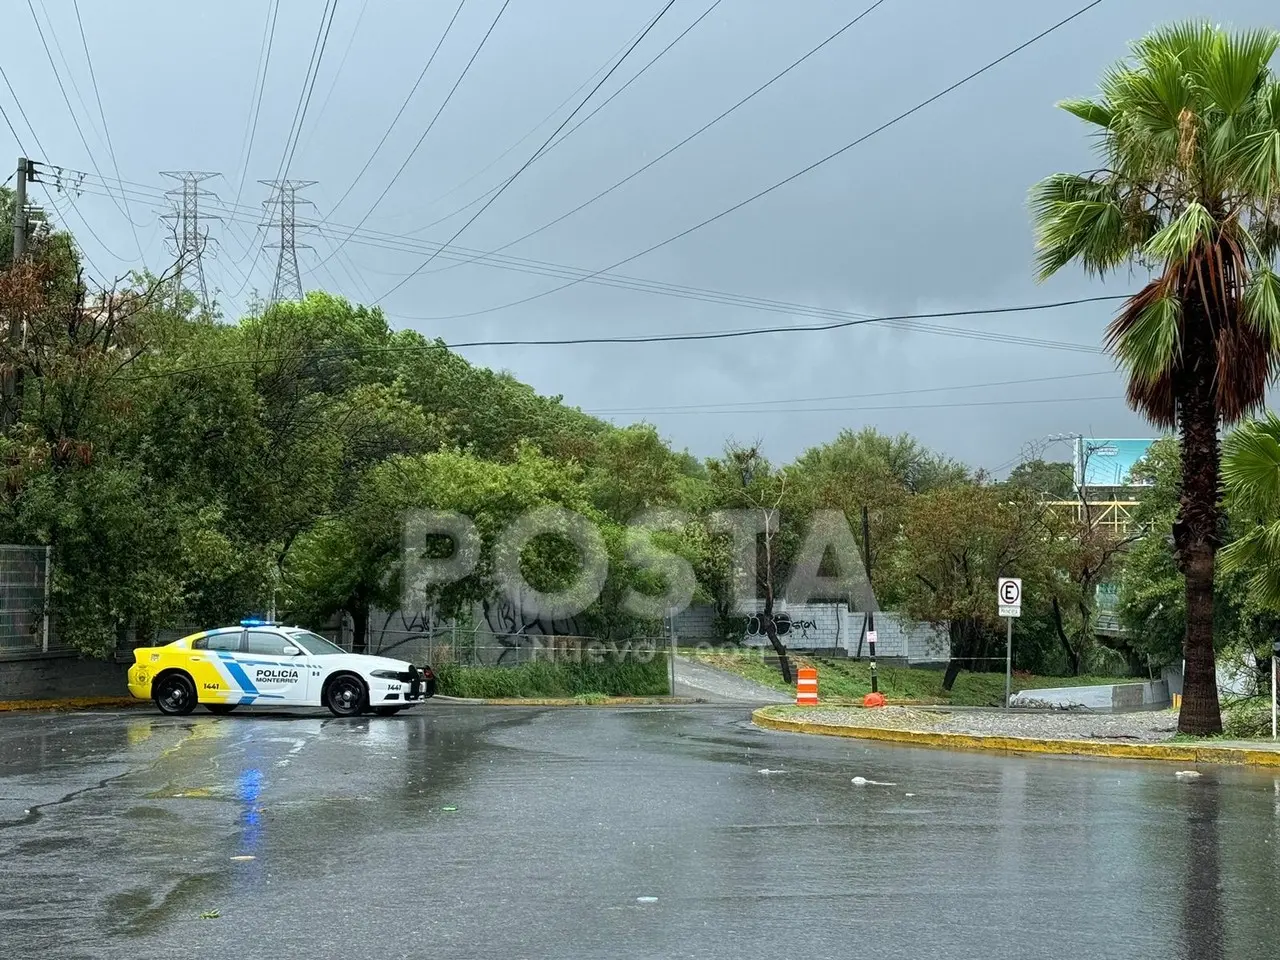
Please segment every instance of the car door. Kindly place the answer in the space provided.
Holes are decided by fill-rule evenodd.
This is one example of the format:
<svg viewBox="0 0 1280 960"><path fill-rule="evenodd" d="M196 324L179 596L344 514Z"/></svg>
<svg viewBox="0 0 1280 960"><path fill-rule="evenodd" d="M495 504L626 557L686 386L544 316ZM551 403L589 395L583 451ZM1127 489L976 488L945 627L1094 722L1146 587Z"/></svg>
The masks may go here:
<svg viewBox="0 0 1280 960"><path fill-rule="evenodd" d="M229 660L242 649L243 630L213 630L191 642L189 658L191 665L190 673L197 685L198 701L203 702L236 704L242 702L247 692L237 676L239 672Z"/></svg>
<svg viewBox="0 0 1280 960"><path fill-rule="evenodd" d="M263 705L295 705L306 704L311 665L307 654L284 635L275 631L250 629L247 633L243 652L236 657L257 702Z"/></svg>

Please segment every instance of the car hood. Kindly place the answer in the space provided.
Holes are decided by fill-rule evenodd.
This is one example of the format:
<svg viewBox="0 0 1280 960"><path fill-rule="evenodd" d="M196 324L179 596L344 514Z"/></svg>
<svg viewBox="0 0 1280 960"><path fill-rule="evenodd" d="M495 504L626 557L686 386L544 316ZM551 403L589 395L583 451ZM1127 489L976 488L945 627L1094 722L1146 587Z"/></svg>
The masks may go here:
<svg viewBox="0 0 1280 960"><path fill-rule="evenodd" d="M400 660L378 656L359 654L337 654L320 658L332 668L340 668L352 669L368 673L375 670L393 670L399 672L404 672L410 670L410 664Z"/></svg>

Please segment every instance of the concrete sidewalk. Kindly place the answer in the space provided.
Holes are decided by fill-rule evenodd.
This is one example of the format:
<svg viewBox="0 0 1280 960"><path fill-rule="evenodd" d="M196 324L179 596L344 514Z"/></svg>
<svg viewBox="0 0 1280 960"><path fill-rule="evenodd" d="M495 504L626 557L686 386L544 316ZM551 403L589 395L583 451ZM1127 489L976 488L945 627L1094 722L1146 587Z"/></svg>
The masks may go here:
<svg viewBox="0 0 1280 960"><path fill-rule="evenodd" d="M847 709L840 718L818 709L770 706L757 709L752 716L753 723L764 728L787 732L865 739L956 750L980 750L1007 753L1043 754L1169 761L1187 764L1204 763L1280 767L1280 743L1272 741L1246 741L1213 739L1189 740L1130 741L1109 739L1088 739L1083 730L1081 738L1029 736L1001 732L981 733L949 732L928 728L929 723L897 723L877 710Z"/></svg>
<svg viewBox="0 0 1280 960"><path fill-rule="evenodd" d="M677 656L675 672L675 696L680 697L693 697L714 702L756 704L792 703L793 699L783 692L749 680L738 675L682 656Z"/></svg>

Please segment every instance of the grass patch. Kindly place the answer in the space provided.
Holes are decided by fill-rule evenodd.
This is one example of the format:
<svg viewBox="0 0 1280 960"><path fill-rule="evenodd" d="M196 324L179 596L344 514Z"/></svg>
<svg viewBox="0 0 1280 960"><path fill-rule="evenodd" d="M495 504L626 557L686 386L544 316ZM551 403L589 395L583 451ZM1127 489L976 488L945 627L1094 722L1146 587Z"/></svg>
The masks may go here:
<svg viewBox="0 0 1280 960"><path fill-rule="evenodd" d="M942 688L943 670L880 665L877 670L879 691L889 699L961 706L1003 706L1005 678L1003 673L960 673L949 696ZM822 699L859 701L871 691L869 662L841 659L816 659L793 655L793 662L819 669L819 694ZM782 690L791 690L783 681L777 668L766 663L760 654L744 652L727 653L701 651L691 654L702 662L731 671L751 680ZM1015 673L1012 686L1013 692L1050 687L1095 685L1134 682L1141 682L1141 678L1071 677L1048 677Z"/></svg>
<svg viewBox="0 0 1280 960"><path fill-rule="evenodd" d="M630 657L615 658L607 656L598 663L564 663L536 662L510 667L478 667L443 665L436 669L439 693L448 696L482 699L525 698L575 698L584 703L600 703L610 697L668 696L668 664L665 655L659 655L646 662Z"/></svg>

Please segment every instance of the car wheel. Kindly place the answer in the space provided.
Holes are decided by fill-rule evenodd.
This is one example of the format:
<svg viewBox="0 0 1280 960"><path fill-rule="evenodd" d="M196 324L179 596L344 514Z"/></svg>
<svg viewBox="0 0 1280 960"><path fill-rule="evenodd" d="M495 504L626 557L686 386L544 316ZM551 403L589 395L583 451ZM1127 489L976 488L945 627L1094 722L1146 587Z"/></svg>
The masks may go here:
<svg viewBox="0 0 1280 960"><path fill-rule="evenodd" d="M405 708L401 706L378 706L373 708L373 713L378 716L386 717L395 715Z"/></svg>
<svg viewBox="0 0 1280 960"><path fill-rule="evenodd" d="M196 688L189 676L181 672L174 672L163 676L153 684L153 698L160 712L167 715L186 715L192 712L197 702Z"/></svg>
<svg viewBox="0 0 1280 960"><path fill-rule="evenodd" d="M337 717L355 716L361 713L365 707L367 692L364 682L356 675L347 673L335 676L329 682L325 690L324 701L329 710Z"/></svg>
<svg viewBox="0 0 1280 960"><path fill-rule="evenodd" d="M236 708L237 704L230 704L223 703L219 704L204 704L205 708L211 713L218 715L225 715L230 713Z"/></svg>

